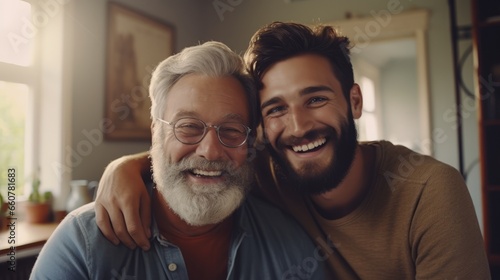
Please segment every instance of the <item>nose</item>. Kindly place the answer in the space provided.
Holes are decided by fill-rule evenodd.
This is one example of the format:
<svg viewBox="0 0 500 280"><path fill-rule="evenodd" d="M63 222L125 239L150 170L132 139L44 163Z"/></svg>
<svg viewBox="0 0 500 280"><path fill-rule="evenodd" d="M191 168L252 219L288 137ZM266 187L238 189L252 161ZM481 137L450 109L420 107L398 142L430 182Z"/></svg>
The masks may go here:
<svg viewBox="0 0 500 280"><path fill-rule="evenodd" d="M298 108L294 108L289 110L288 122L286 126L290 135L297 137L302 137L309 131L313 128L313 123L308 113L303 110L304 109Z"/></svg>
<svg viewBox="0 0 500 280"><path fill-rule="evenodd" d="M225 151L224 150L225 148L219 140L217 134L216 130L213 128L209 128L205 136L197 145L196 151L197 155L201 156L208 160L219 160L224 158Z"/></svg>

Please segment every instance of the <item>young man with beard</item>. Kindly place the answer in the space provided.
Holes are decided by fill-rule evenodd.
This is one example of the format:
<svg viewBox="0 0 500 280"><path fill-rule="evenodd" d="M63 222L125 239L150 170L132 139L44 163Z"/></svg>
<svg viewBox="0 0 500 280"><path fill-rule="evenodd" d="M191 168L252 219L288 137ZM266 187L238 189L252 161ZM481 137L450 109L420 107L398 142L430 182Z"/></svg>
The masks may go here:
<svg viewBox="0 0 500 280"><path fill-rule="evenodd" d="M337 34L333 28L320 26L313 29L300 24L275 22L258 30L251 40L246 55L247 64L258 85L264 142L271 157L263 151L258 156L257 173L262 192L270 199L294 215L323 249L325 256L337 279L490 279L488 264L474 208L464 180L455 169L430 157L418 154L404 147L385 141L358 143L354 120L362 116L362 96L359 86L354 83L353 71L349 56L349 39ZM143 187L128 185L127 180L141 178L138 169L144 170L148 164L146 155L123 157L103 175L101 195L97 204L100 227L111 240L119 239L128 244L135 241L142 246L147 246L147 240L140 226L149 224L148 218L139 220L138 208L147 209L148 201ZM112 190L130 193L122 198L113 198ZM109 217L116 230L117 237L111 229ZM127 234L126 227L133 229Z"/></svg>
<svg viewBox="0 0 500 280"><path fill-rule="evenodd" d="M256 126L258 115L255 104L255 87L252 79L245 70L242 58L221 43L209 42L202 45L188 48L160 63L153 74L150 87L152 126L152 147L150 152L155 186L147 189L151 197L153 218L151 250L130 249L123 245L115 246L101 234L96 224L93 203L73 211L59 226L42 250L31 275L32 279L257 279L325 279L325 264L318 256L319 249L293 219L279 209L247 193L253 180L252 166L248 158L249 136Z"/></svg>

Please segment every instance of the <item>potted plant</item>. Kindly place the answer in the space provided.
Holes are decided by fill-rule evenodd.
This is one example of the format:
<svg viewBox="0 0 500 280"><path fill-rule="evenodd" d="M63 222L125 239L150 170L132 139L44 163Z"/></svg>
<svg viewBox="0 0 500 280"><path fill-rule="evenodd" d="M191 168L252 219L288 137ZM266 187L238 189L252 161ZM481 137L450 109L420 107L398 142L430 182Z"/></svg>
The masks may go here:
<svg viewBox="0 0 500 280"><path fill-rule="evenodd" d="M40 181L37 176L33 180L31 193L30 193L28 201L25 202L25 218L27 222L36 223L42 223L49 222L51 218L52 210L52 199L53 197L52 192L48 191L41 193L40 190Z"/></svg>

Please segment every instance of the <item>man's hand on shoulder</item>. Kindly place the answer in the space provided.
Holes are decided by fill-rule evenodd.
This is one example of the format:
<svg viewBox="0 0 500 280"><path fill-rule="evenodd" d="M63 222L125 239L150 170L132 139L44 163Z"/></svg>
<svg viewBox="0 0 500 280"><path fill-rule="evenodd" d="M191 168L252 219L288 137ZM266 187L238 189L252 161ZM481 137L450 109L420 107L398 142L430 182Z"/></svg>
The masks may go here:
<svg viewBox="0 0 500 280"><path fill-rule="evenodd" d="M149 163L148 152L137 154L122 157L111 162L106 168L100 180L95 203L96 218L96 222L99 228L105 237L117 246L121 242L133 250L137 245L147 251L150 246L149 242L151 219L151 207L150 198L142 178L143 172L149 172Z"/></svg>

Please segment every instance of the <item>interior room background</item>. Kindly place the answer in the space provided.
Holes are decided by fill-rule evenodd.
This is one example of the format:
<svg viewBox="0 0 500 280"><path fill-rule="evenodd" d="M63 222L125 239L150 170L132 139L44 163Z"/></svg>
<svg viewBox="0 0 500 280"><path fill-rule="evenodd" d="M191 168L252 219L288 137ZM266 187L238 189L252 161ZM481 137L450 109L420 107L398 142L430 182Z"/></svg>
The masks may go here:
<svg viewBox="0 0 500 280"><path fill-rule="evenodd" d="M35 143L32 150L34 165L41 167L41 179L43 186L52 190L56 198L55 208L63 209L65 200L69 192L69 181L77 179L98 180L107 164L112 160L123 155L148 150L148 141L107 141L102 136L105 102L106 74L106 45L108 0L52 0L53 5L46 24L38 28L32 38L39 40L41 48L38 52L39 68L31 74L35 81L36 106L33 110L36 132L31 141ZM260 27L273 21L295 21L307 24L326 23L343 20L347 17L371 17L375 20L378 12L396 7L403 13L415 9L426 9L429 13L428 28L426 34L427 65L429 86L429 119L431 135L432 147L431 153L434 157L455 167L459 168L459 149L455 111L455 83L453 72L452 39L448 1L438 0L197 0L115 0L115 2L170 24L174 29L174 53L185 47L209 40L222 41L234 50L243 54L253 33ZM479 151L476 110L473 105L463 107L463 165L467 173L467 182L481 224L482 218L478 156ZM458 0L456 15L459 26L471 25L470 0ZM466 56L461 72L468 87L474 90L472 59ZM383 110L397 112L401 118L414 118L412 111L401 111L396 103L386 104ZM414 90L415 84L404 77L398 77L400 93ZM473 42L466 38L459 41L459 52L464 53ZM408 69L415 69L411 61L399 59ZM79 151L79 144L91 143L83 153ZM415 148L415 141L406 141L409 146ZM474 104L464 96L465 104ZM42 2L33 1L34 7ZM387 138L398 137L390 134Z"/></svg>

